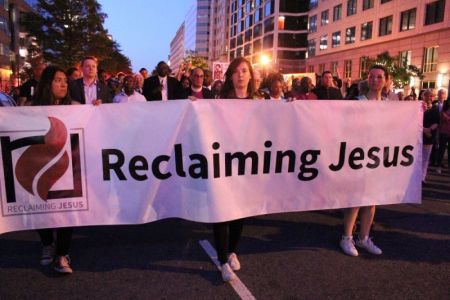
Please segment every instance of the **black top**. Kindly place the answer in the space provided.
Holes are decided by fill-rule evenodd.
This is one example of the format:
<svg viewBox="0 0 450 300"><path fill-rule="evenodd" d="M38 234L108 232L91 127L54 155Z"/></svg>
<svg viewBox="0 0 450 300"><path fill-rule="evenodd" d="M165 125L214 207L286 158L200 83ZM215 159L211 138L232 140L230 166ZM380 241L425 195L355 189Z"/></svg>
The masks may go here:
<svg viewBox="0 0 450 300"><path fill-rule="evenodd" d="M433 107L424 112L423 125L424 128L428 128L430 127L434 124L439 124L440 122L440 116L439 111L437 106L433 106ZM433 144L437 131L438 130L434 130L432 131L432 135L433 136L429 137L424 134L423 137L423 144L428 145Z"/></svg>
<svg viewBox="0 0 450 300"><path fill-rule="evenodd" d="M38 81L35 79L30 79L24 83L20 88L20 92L19 97L23 97L27 98L26 102L28 102L32 100L32 95L31 91L33 87L33 95L36 94L37 87L38 85Z"/></svg>
<svg viewBox="0 0 450 300"><path fill-rule="evenodd" d="M190 96L192 96L193 92L191 88L187 88L189 89L182 89L180 93L179 94L179 98L182 99L186 99ZM208 89L203 87L202 90L203 99L214 99L215 97L214 93Z"/></svg>
<svg viewBox="0 0 450 300"><path fill-rule="evenodd" d="M326 88L322 86L320 86L313 90L313 91L317 96L319 100L339 100L343 99L343 97L340 90L337 88L332 87Z"/></svg>

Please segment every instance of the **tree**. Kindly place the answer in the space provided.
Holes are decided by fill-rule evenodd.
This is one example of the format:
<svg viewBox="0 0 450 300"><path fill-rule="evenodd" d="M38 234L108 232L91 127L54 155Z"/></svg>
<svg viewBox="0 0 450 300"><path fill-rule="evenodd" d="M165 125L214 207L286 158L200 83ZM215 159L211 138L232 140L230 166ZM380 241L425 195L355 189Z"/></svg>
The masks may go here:
<svg viewBox="0 0 450 300"><path fill-rule="evenodd" d="M368 58L367 63L369 68L374 65L381 65L387 68L388 72L392 75L393 79L393 83L395 87L400 88L409 83L411 77L418 77L422 80L424 77L422 71L418 67L414 65L408 65L405 58L402 62L399 55L395 56L390 56L388 51L378 54L376 58ZM364 76L368 76L365 73Z"/></svg>
<svg viewBox="0 0 450 300"><path fill-rule="evenodd" d="M183 60L185 65L189 64L189 62L191 66L191 70L197 67L199 67L205 70L210 68L209 67L207 61L204 57L200 56L199 57L195 51L187 51L186 54L185 58Z"/></svg>
<svg viewBox="0 0 450 300"><path fill-rule="evenodd" d="M100 62L104 60L110 60L114 57L120 57L121 61L120 66L127 70L130 69L130 61L120 51L118 44L111 39L107 31L103 26L104 21L107 15L101 11L101 5L95 0L38 0L35 7L35 11L27 14L23 23L30 36L35 37L41 48L41 55L44 60L58 65L63 68L67 68L78 64L83 56L90 55L96 56ZM115 72L119 70L110 70Z"/></svg>

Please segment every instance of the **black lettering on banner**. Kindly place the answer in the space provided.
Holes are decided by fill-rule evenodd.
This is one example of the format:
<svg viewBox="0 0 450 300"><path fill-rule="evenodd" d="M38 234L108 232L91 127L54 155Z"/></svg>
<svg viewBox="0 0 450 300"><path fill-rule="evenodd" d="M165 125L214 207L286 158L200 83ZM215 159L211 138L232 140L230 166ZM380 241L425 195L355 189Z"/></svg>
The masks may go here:
<svg viewBox="0 0 450 300"><path fill-rule="evenodd" d="M289 158L288 163L288 172L290 173L294 172L295 168L296 158L296 153L292 150L287 150L285 151L277 151L276 162L275 173L281 173L282 171L283 164L283 160L284 156Z"/></svg>
<svg viewBox="0 0 450 300"><path fill-rule="evenodd" d="M402 154L405 159L406 157L406 161L401 160L400 165L407 167L405 166L410 166L414 162L414 158L413 155L408 151L413 151L414 149L415 148L411 145L406 145L402 150Z"/></svg>
<svg viewBox="0 0 450 300"><path fill-rule="evenodd" d="M263 173L266 174L270 173L271 154L271 151L264 151L263 169ZM266 141L264 145L265 145L266 148L270 148L272 146L272 142L270 141Z"/></svg>
<svg viewBox="0 0 450 300"><path fill-rule="evenodd" d="M199 162L197 163L191 164L189 168L189 175L193 178L197 179L198 178L207 179L208 177L208 162L205 156L201 154L193 154L188 157L192 160L196 160ZM195 170L198 169L198 171Z"/></svg>
<svg viewBox="0 0 450 300"><path fill-rule="evenodd" d="M356 170L359 169L363 168L363 167L362 163L356 163L356 162L364 160L364 150L361 148L357 147L350 152L349 159L349 165L351 168Z"/></svg>
<svg viewBox="0 0 450 300"><path fill-rule="evenodd" d="M320 150L307 150L302 153L301 158L301 162L300 171L298 175L298 179L304 181L310 181L314 179L318 176L319 172L317 168L306 168L316 163L318 158L320 154ZM310 174L309 176L305 176L305 174Z"/></svg>
<svg viewBox="0 0 450 300"><path fill-rule="evenodd" d="M165 161L166 162L168 162L170 160L170 156L164 155L160 155L155 158L152 163L152 172L157 179L159 179L164 180L169 178L173 175L170 172L164 173L161 172L160 167L161 163Z"/></svg>
<svg viewBox="0 0 450 300"><path fill-rule="evenodd" d="M174 146L175 150L175 157L176 169L176 173L181 177L186 177L186 172L184 171L183 162L182 144L177 144Z"/></svg>
<svg viewBox="0 0 450 300"><path fill-rule="evenodd" d="M141 156L135 156L130 160L129 164L129 168L130 174L132 178L139 181L143 181L148 179L148 177L145 173L143 174L138 174L137 170L138 171L148 171L148 163L145 157Z"/></svg>
<svg viewBox="0 0 450 300"><path fill-rule="evenodd" d="M384 167L388 168L392 166L396 167L397 166L399 151L399 147L397 146L395 147L394 148L394 152L393 157L391 161L389 161L390 147L384 147L384 158L383 163Z"/></svg>
<svg viewBox="0 0 450 300"><path fill-rule="evenodd" d="M329 165L329 169L333 171L337 171L341 170L343 166L345 161L346 143L347 142L341 142L339 155L339 159L337 164L335 165L331 164Z"/></svg>
<svg viewBox="0 0 450 300"><path fill-rule="evenodd" d="M238 175L245 175L245 170L246 164L245 164L248 158L252 159L251 160L251 174L257 174L258 172L258 155L255 151L251 151L246 154L245 154L241 152L229 153L225 153L225 176L230 177L228 176L232 176L232 160L237 158L238 162Z"/></svg>
<svg viewBox="0 0 450 300"><path fill-rule="evenodd" d="M111 169L115 172L117 177L121 180L127 180L121 168L123 166L125 159L123 152L117 149L103 149L102 152L103 177L103 180L107 181L111 180ZM110 162L109 157L114 155L117 159L117 161L113 163Z"/></svg>
<svg viewBox="0 0 450 300"><path fill-rule="evenodd" d="M367 167L371 169L373 169L377 168L380 164L380 158L376 155L375 154L380 152L381 149L378 147L371 147L368 152L368 158L372 160L374 162L370 163L367 163Z"/></svg>
<svg viewBox="0 0 450 300"><path fill-rule="evenodd" d="M219 178L220 176L220 157L219 153L214 153L213 156L213 162L214 178ZM220 144L218 142L214 142L212 145L212 147L214 150L218 150L220 148Z"/></svg>

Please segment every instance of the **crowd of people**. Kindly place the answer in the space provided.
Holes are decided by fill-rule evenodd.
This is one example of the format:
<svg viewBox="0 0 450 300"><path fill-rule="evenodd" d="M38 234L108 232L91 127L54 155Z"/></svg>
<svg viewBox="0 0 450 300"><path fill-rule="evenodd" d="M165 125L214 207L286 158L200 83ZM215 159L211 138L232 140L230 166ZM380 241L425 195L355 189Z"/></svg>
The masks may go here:
<svg viewBox="0 0 450 300"><path fill-rule="evenodd" d="M367 78L344 88L341 80L328 71L323 72L319 79L314 78L318 82L317 87L313 85L313 77L293 78L290 90L282 75L277 73L269 74L263 78L261 72L254 70L250 62L244 58L237 58L231 62L226 72L224 81L218 80L212 82L211 72L202 68L182 65L174 75L165 61L159 62L151 76L145 67L136 74L117 73L114 77L104 70L97 70L97 58L88 55L81 62L79 68L71 68L65 72L58 67L41 64L34 67L34 77L22 85L18 101L19 105L67 105L140 102L185 99L196 101L203 99L259 99L282 100L288 102L299 100L349 100L396 101L419 100L423 101L424 115L423 128L423 182L425 182L428 164L437 164L439 173L443 165L444 154L446 147L450 152L450 108L446 89L440 89L437 94L437 100L434 102L435 93L434 89L427 89L416 95L414 87L406 97L403 92L394 94L392 77L383 66L376 65L371 67ZM376 206L344 208L344 229L339 245L345 254L358 257L357 247L375 255L382 255L382 250L373 242L370 233L376 210ZM221 274L224 281L231 281L236 277L234 272L242 268L236 252L244 226L244 219L213 224L214 241L221 267ZM54 263L54 269L61 273L73 273L68 256L73 228L58 228L54 239L52 229L38 230L43 246L40 263L45 266ZM359 215L360 226L356 241L353 240L354 228ZM450 157L447 165L450 168Z"/></svg>

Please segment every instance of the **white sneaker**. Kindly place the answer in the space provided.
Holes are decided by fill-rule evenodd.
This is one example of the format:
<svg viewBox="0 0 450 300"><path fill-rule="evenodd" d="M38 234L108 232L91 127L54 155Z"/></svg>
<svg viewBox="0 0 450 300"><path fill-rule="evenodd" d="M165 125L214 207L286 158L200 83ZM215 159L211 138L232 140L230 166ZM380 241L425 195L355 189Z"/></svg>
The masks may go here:
<svg viewBox="0 0 450 300"><path fill-rule="evenodd" d="M236 276L228 263L226 263L221 266L221 272L222 278L224 282L229 282L235 279L236 277Z"/></svg>
<svg viewBox="0 0 450 300"><path fill-rule="evenodd" d="M352 236L349 237L343 236L340 242L340 246L344 253L350 256L358 256L358 252L356 248L355 247L355 243Z"/></svg>
<svg viewBox="0 0 450 300"><path fill-rule="evenodd" d="M231 253L228 258L228 263L231 268L233 271L237 271L240 270L241 266L236 254L235 253Z"/></svg>
<svg viewBox="0 0 450 300"><path fill-rule="evenodd" d="M375 255L379 255L382 254L382 250L373 243L372 238L367 238L364 240L357 239L356 244L359 248L362 248L369 252L370 253Z"/></svg>
<svg viewBox="0 0 450 300"><path fill-rule="evenodd" d="M52 244L48 246L43 246L42 251L41 257L40 259L40 263L42 266L46 266L50 264L54 261L55 251L55 246Z"/></svg>
<svg viewBox="0 0 450 300"><path fill-rule="evenodd" d="M56 271L59 273L64 274L69 274L73 273L73 271L70 265L70 259L68 255L64 255L66 256L58 256L56 259L54 269Z"/></svg>

